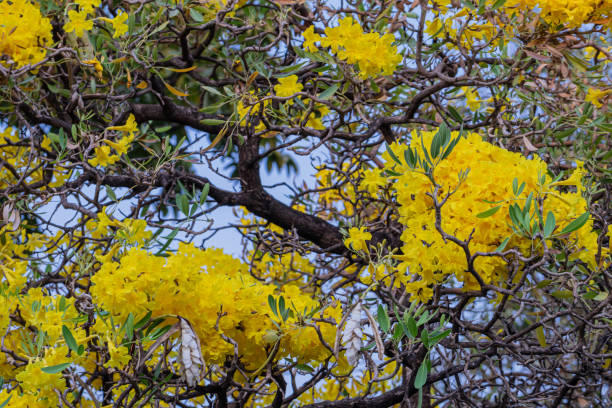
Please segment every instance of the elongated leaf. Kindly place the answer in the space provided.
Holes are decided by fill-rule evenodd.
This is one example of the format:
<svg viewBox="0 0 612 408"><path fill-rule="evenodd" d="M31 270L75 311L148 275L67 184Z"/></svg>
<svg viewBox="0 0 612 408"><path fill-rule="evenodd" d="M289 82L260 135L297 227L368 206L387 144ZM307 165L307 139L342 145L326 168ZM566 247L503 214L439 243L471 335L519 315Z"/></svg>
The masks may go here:
<svg viewBox="0 0 612 408"><path fill-rule="evenodd" d="M62 333L67 345L69 349L75 352L79 351L78 350L78 346L76 341L69 328L65 325L63 325L62 328Z"/></svg>
<svg viewBox="0 0 612 408"><path fill-rule="evenodd" d="M215 126L220 125L226 123L226 121L221 119L218 119L211 118L207 119L204 119L199 122L206 125Z"/></svg>
<svg viewBox="0 0 612 408"><path fill-rule="evenodd" d="M504 239L504 240L495 251L496 252L502 252L505 248L510 238L511 237L508 237Z"/></svg>
<svg viewBox="0 0 612 408"><path fill-rule="evenodd" d="M385 309L382 305L378 305L377 316L377 320L380 327L382 331L386 333L389 331L390 327L390 320L386 310Z"/></svg>
<svg viewBox="0 0 612 408"><path fill-rule="evenodd" d="M489 209L476 215L476 217L481 218L486 218L491 216L498 212L501 207L502 206L497 206Z"/></svg>
<svg viewBox="0 0 612 408"><path fill-rule="evenodd" d="M6 406L11 399L13 395L11 394L10 393L8 397L1 405L0 403L0 408L2 408Z"/></svg>
<svg viewBox="0 0 612 408"><path fill-rule="evenodd" d="M58 373L62 371L71 365L71 363L67 362L69 363L64 363L56 365L41 368L41 371L48 374L54 374Z"/></svg>
<svg viewBox="0 0 612 408"><path fill-rule="evenodd" d="M178 73L184 73L189 72L196 69L198 67L194 65L195 66L193 66L186 68L179 68L161 67L170 71Z"/></svg>
<svg viewBox="0 0 612 408"><path fill-rule="evenodd" d="M125 322L126 334L128 340L132 340L134 331L134 315L130 312Z"/></svg>
<svg viewBox="0 0 612 408"><path fill-rule="evenodd" d="M331 98L336 92L340 87L340 83L336 83L328 88L320 94L319 93L318 99L325 100L327 100Z"/></svg>
<svg viewBox="0 0 612 408"><path fill-rule="evenodd" d="M173 95L183 97L188 96L188 94L181 91L175 88L169 84L165 82L164 83L164 84L166 87Z"/></svg>
<svg viewBox="0 0 612 408"><path fill-rule="evenodd" d="M209 150L213 148L220 142L227 131L227 127L224 127L217 135L214 139L210 145L200 151L202 153L204 153Z"/></svg>
<svg viewBox="0 0 612 408"><path fill-rule="evenodd" d="M410 315L406 321L406 326L408 330L407 336L414 339L417 336L418 332L418 328L416 322L416 320L411 316Z"/></svg>
<svg viewBox="0 0 612 408"><path fill-rule="evenodd" d="M581 228L588 221L590 214L589 212L586 212L574 220L564 228L563 229L559 234L560 235L565 235L575 231Z"/></svg>
<svg viewBox="0 0 612 408"><path fill-rule="evenodd" d="M427 367L427 365L424 361L419 368L415 377L414 383L414 387L417 389L421 389L425 384L427 379L428 372Z"/></svg>
<svg viewBox="0 0 612 408"><path fill-rule="evenodd" d="M134 325L134 330L138 330L142 328L149 322L152 315L152 311L148 311L144 317L137 321Z"/></svg>
<svg viewBox="0 0 612 408"><path fill-rule="evenodd" d="M395 154L392 150L388 144L386 147L387 154L388 153L390 156L397 164L402 165L401 161L400 160Z"/></svg>
<svg viewBox="0 0 612 408"><path fill-rule="evenodd" d="M544 237L549 237L553 232L555 228L556 224L556 222L554 214L552 211L549 211L547 215L544 227Z"/></svg>
<svg viewBox="0 0 612 408"><path fill-rule="evenodd" d="M274 315L278 317L278 315L276 303L276 299L271 295L269 295L268 298L268 303L270 307L270 308L274 314Z"/></svg>

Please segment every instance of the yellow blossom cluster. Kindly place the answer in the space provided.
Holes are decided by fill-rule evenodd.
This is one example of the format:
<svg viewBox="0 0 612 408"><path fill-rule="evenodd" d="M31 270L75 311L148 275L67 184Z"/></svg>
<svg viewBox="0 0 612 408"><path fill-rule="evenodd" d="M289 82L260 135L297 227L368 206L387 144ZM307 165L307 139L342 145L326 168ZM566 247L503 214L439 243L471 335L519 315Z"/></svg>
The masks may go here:
<svg viewBox="0 0 612 408"><path fill-rule="evenodd" d="M122 131L126 135L115 142L105 139L103 141L106 145L99 146L94 149L94 157L88 160L88 163L93 166L98 166L105 167L113 164L119 160L122 155L127 153L132 142L134 141L135 135L138 131L138 125L133 114L130 114L125 124L120 126L110 126L106 130ZM111 152L111 146L116 151L116 155Z"/></svg>
<svg viewBox="0 0 612 408"><path fill-rule="evenodd" d="M173 315L184 317L192 324L202 343L202 351L205 361L212 363L224 363L226 356L233 354L233 346L222 338L222 334L237 342L244 364L254 369L266 359L269 348L276 338L280 338L280 350L278 356L291 356L304 361L321 360L330 355L329 351L322 345L314 328L306 323L303 315L321 306L320 302L301 292L297 286L287 284L278 294L273 285L266 285L251 277L245 264L217 249L200 250L190 245L180 244L177 251L166 258L153 256L145 250L134 248L130 250L117 262L104 262L100 269L92 278L93 285L91 292L95 302L115 316L125 319L129 313L140 314L151 310L154 317ZM287 321L278 320L273 314L268 304L268 296L284 296L292 312ZM328 343L332 344L335 337L335 325L325 323L317 326ZM340 308L328 307L316 315L339 320ZM281 329L280 333L271 319L276 320Z"/></svg>
<svg viewBox="0 0 612 408"><path fill-rule="evenodd" d="M534 9L538 11L539 16L549 24L560 25L570 28L580 27L581 25L591 23L602 23L611 28L610 18L612 17L612 0L511 0L507 5L513 5L522 8Z"/></svg>
<svg viewBox="0 0 612 408"><path fill-rule="evenodd" d="M24 146L18 132L10 126L0 132L0 158L5 165L0 169L0 188L5 188L16 184L20 182L31 183L43 182L45 168L39 156L32 156L30 145ZM61 185L70 177L71 172L58 166L54 169L52 182L48 183L50 187ZM40 146L44 149L48 150L51 145L51 140L46 136L44 136Z"/></svg>
<svg viewBox="0 0 612 408"><path fill-rule="evenodd" d="M253 90L238 101L236 109L242 127L247 125L249 119L255 119L256 124L254 128L255 132L262 132L267 128L262 120L258 120L260 115L265 116L266 110L270 108L270 104L271 100L267 98L260 100ZM307 111L298 116L292 116L288 119L302 123L306 127L318 130L325 129L322 121L330 111L328 107L322 104L316 104L314 108L311 112ZM275 95L279 97L290 97L303 90L303 84L299 83L296 74L284 77L278 78L278 83L273 88ZM288 108L293 105L293 100L287 100L283 105ZM307 105L307 99L299 98L303 105Z"/></svg>
<svg viewBox="0 0 612 408"><path fill-rule="evenodd" d="M511 152L483 141L479 135L474 133L459 141L452 153L435 167L434 179L440 186L438 202L460 185L441 208L441 226L444 232L464 241L471 237L469 245L471 252L493 252L509 237L507 248L516 248L526 255L538 254L543 249L532 240L514 233L508 207L516 203L522 208L532 192L534 199L542 202L544 217L550 212L556 217L557 232L588 211L586 200L582 196L581 176L583 172L581 165L569 180L553 183L547 173L547 164L537 157L529 159L518 153ZM400 166L385 152L386 168L400 174L391 178L399 206L400 222L406 227L402 235L403 246L398 269L402 271L400 279L409 293L425 302L432 296L432 285L440 283L451 275L467 290L479 289L477 279L468 271L466 257L462 248L454 243L443 239L436 227L432 182L418 165L414 170L407 165ZM566 241L573 258L577 258L596 269L597 235L593 230L590 219L585 226L570 234ZM475 269L485 283L498 283L506 278L506 264L500 257L484 256L476 258ZM419 135L413 133L410 147L424 158L422 146L430 146L435 132L424 132ZM398 157L403 157L408 145L393 143L390 150ZM514 177L520 184L526 183L519 195L514 196ZM464 182L458 183L459 174L469 168L469 174ZM576 191L559 191L562 186L576 186ZM491 216L482 215L496 206L500 207Z"/></svg>
<svg viewBox="0 0 612 408"><path fill-rule="evenodd" d="M391 75L402 60L402 56L398 52L397 47L392 44L396 40L392 34L386 33L382 36L376 32L364 33L360 24L351 17L346 17L340 20L338 27L326 27L324 36L314 33L314 26L310 26L307 30L303 32L304 42L303 47L313 53L318 49L316 43L320 43L321 47L329 47L334 54L341 60L358 66L361 79L376 77L383 75Z"/></svg>
<svg viewBox="0 0 612 408"><path fill-rule="evenodd" d="M42 16L39 7L29 0L0 0L0 64L7 65L15 64L19 67L40 62L46 55L45 46L50 46L52 42L51 31L52 27L48 18Z"/></svg>

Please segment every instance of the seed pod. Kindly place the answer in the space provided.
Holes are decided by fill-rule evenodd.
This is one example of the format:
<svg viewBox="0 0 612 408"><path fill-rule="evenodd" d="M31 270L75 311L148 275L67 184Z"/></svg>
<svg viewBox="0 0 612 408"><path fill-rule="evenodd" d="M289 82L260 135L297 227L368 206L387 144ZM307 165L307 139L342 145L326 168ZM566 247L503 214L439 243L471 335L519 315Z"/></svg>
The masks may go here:
<svg viewBox="0 0 612 408"><path fill-rule="evenodd" d="M205 369L205 364L201 352L201 348L199 339L191 325L186 319L179 317L181 334L181 345L179 351L179 357L182 368L182 376L189 387L195 386L199 381Z"/></svg>
<svg viewBox="0 0 612 408"><path fill-rule="evenodd" d="M346 357L349 364L353 366L357 365L359 361L359 354L362 344L362 337L363 333L361 327L361 319L362 307L360 301L354 305L345 326L342 337L342 342L346 349Z"/></svg>

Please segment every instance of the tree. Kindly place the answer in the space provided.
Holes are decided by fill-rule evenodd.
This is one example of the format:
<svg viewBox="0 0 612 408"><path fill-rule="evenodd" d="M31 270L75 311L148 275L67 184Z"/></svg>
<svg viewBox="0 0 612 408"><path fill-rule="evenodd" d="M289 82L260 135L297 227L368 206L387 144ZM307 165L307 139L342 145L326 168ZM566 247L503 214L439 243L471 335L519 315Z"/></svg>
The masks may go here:
<svg viewBox="0 0 612 408"><path fill-rule="evenodd" d="M0 0L0 205L2 209L0 319L1 407L557 407L610 407L612 349L611 186L610 42L611 0L547 0L293 1L289 0L105 1ZM228 228L241 235L222 250L210 244ZM233 210L234 218L219 215L224 206Z"/></svg>

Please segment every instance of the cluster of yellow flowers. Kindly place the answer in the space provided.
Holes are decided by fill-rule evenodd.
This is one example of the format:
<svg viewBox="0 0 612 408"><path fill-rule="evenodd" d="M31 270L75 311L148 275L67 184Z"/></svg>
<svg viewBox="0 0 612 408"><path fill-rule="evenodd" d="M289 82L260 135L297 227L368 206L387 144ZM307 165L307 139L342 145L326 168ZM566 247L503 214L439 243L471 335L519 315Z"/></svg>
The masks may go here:
<svg viewBox="0 0 612 408"><path fill-rule="evenodd" d="M497 0L485 0L484 5L489 8L495 7L503 10L508 15L527 10L535 13L540 18L549 24L553 25L552 29L556 29L555 25L570 28L575 28L587 23L599 23L611 27L610 18L612 14L612 0L588 0L584 1L576 0L508 0L500 7ZM435 9L446 14L450 8L460 9L451 19L448 14L444 20L451 21L466 15L474 15L474 9L464 7L458 3L453 4L452 0L432 0L435 5ZM464 34L469 36L471 30L476 36L478 30L474 30L477 26L471 24L466 27ZM441 28L442 24L439 20L433 24ZM495 26L503 26L500 21L496 19ZM490 18L490 15L482 17Z"/></svg>
<svg viewBox="0 0 612 408"><path fill-rule="evenodd" d="M612 16L612 0L511 0L507 5L513 5L522 8L534 9L538 10L539 16L550 24L557 25L561 25L571 28L579 27L584 24L597 22L612 27L610 20Z"/></svg>
<svg viewBox="0 0 612 408"><path fill-rule="evenodd" d="M208 365L221 364L234 353L233 345L226 341L227 336L237 343L241 361L248 370L257 370L272 352L275 359L289 358L305 363L322 362L332 355L328 345L333 345L336 335L336 325L342 318L341 304L322 302L316 295L300 289L300 271L314 271L308 259L297 256L264 256L256 264L253 278L246 264L213 248L202 250L183 243L167 257L156 256L141 248L152 236L144 220L114 219L105 207L95 220L88 221L72 238L60 233L54 237L34 233L26 236L24 230L10 231L7 225L1 228L0 265L0 326L4 347L28 362L18 368L7 354L0 352L0 375L18 386L11 391L3 390L0 394L0 403L11 397L6 407L54 407L60 405L57 392L64 390L66 384L61 371L69 366L86 376L101 367L128 370L131 356L123 341L122 324L131 316L139 317L151 311L151 319L162 318L171 322L179 316L189 320L201 341L203 357ZM64 271L75 278L79 288L70 299L40 288L27 288L25 284L29 269L28 262L19 260L34 251L50 253L80 237L87 237L87 249ZM85 287L90 287L91 300L97 307L95 322L86 331L81 324L88 319L78 311L77 303ZM167 358L174 369L179 370L177 350L172 350ZM69 343L65 330L70 331L75 343L84 348L77 353ZM89 341L103 347L94 351L84 349ZM116 238L110 249L102 244L107 238ZM78 407L94 407L93 401L83 400ZM147 364L155 364L161 356L161 350L159 355L154 354ZM99 389L102 383L98 380L91 383L94 389ZM118 396L126 387L118 387L112 394ZM270 306L270 297L275 299L276 312ZM92 272L95 260L100 265L97 272ZM151 347L154 341L146 340L145 347ZM9 315L19 316L19 323ZM327 344L322 344L318 332Z"/></svg>
<svg viewBox="0 0 612 408"><path fill-rule="evenodd" d="M15 64L19 67L29 64L35 64L41 61L46 55L45 46L50 46L52 41L51 31L52 27L48 18L42 16L38 7L28 0L0 0L0 64L7 65Z"/></svg>
<svg viewBox="0 0 612 408"><path fill-rule="evenodd" d="M457 187L459 173L469 169L467 178L448 199L441 209L442 230L462 240L472 237L469 245L472 252L493 252L510 236L507 248L518 248L525 255L540 253L543 248L532 240L513 233L509 207L517 202L522 208L531 193L542 203L543 215L554 214L558 231L589 210L582 194L581 176L583 172L581 165L567 181L553 183L548 175L546 163L537 157L529 159L518 153L513 153L483 141L479 135L474 133L459 141L451 154L437 165L434 172L435 181L441 186L438 199L442 201L446 194ZM399 280L413 296L425 302L432 296L432 286L453 275L465 290L479 289L478 281L467 270L466 256L462 248L450 241L445 241L435 227L435 211L431 195L433 191L432 182L418 165L414 170L407 165L398 165L387 152L382 156L386 159L385 169L400 173L391 177L399 206L400 222L404 225L402 255L397 256L401 262L397 269L402 272ZM592 230L592 222L590 219L585 226L570 234L566 241L573 258L579 259L596 269L597 233ZM476 258L475 269L485 283L497 283L507 278L505 262L499 257L487 257ZM430 146L435 132L424 132L420 135L413 134L410 147L424 158L422 146ZM402 158L409 146L395 143L389 147L395 155ZM515 196L514 177L520 184L525 183L523 189ZM577 191L559 191L560 185L575 186ZM500 207L492 215L483 217L484 213L496 206Z"/></svg>
<svg viewBox="0 0 612 408"><path fill-rule="evenodd" d="M303 34L304 39L303 48L315 53L318 49L316 43L324 47L330 47L332 52L341 60L359 67L359 76L364 79L384 75L391 75L402 60L402 56L398 52L397 47L391 44L396 40L392 34L386 33L382 36L376 32L364 33L360 24L351 17L340 19L338 27L326 27L324 36L314 33L314 26L310 26Z"/></svg>
<svg viewBox="0 0 612 408"><path fill-rule="evenodd" d="M105 262L92 279L93 286L91 292L95 302L109 312L124 319L131 313L139 314L151 310L153 318L171 315L184 317L191 323L202 342L202 351L205 361L215 364L222 364L228 355L233 355L233 346L222 338L222 334L236 341L245 365L254 369L266 359L269 347L279 338L281 348L278 357L291 356L305 362L322 359L329 356L329 351L322 345L314 328L306 324L304 314L319 307L320 302L302 293L296 285L286 285L278 295L273 285L266 285L251 277L245 264L217 249L200 250L190 245L180 244L177 252L166 258L156 257L141 249L135 248L130 250L117 262ZM285 321L276 319L268 304L268 297L281 295L287 300L287 307L293 309L290 317ZM326 323L317 325L328 344L332 344L335 337L335 326ZM318 317L334 318L339 322L340 308L331 306L318 313ZM276 320L281 329L277 329L271 319Z"/></svg>
<svg viewBox="0 0 612 408"><path fill-rule="evenodd" d="M266 110L270 108L271 99L266 99L260 100L253 90L238 101L236 109L240 122L240 126L247 126L249 119L258 119L259 115L265 116ZM318 130L325 129L322 121L330 111L328 107L322 104L316 104L314 109L309 113L307 111L297 116L292 116L288 119L302 124L306 127ZM278 83L273 88L275 96L282 97L290 97L303 90L303 84L299 83L297 75L291 75L284 77L278 78ZM255 132L263 132L266 128L265 123L260 119L254 127ZM293 100L288 100L282 105L287 108L293 105ZM307 99L299 98L303 105L307 103Z"/></svg>
<svg viewBox="0 0 612 408"><path fill-rule="evenodd" d="M64 30L68 33L74 32L79 37L83 37L84 33L92 29L93 27L94 20L88 19L89 15L95 13L95 9L99 7L101 3L101 0L78 0L75 2L78 6L78 10L67 10L68 20L64 25ZM99 20L110 23L114 31L113 38L118 38L127 32L128 28L126 22L128 18L128 14L120 10L113 19L104 17L100 17Z"/></svg>
<svg viewBox="0 0 612 408"><path fill-rule="evenodd" d="M112 126L107 128L106 130L113 130L122 132L126 135L115 142L105 139L103 141L106 145L99 146L94 149L94 157L88 160L88 163L93 166L100 166L105 167L113 164L118 161L123 154L126 154L133 141L138 130L138 125L133 114L130 114L125 124L120 126ZM116 151L116 155L111 152L111 146Z"/></svg>
<svg viewBox="0 0 612 408"><path fill-rule="evenodd" d="M43 181L45 168L40 157L31 155L30 146L23 146L18 132L11 127L7 127L2 131L0 131L0 143L3 147L0 150L0 158L5 164L0 170L0 188L6 188L22 181L29 184ZM54 167L53 179L49 185L53 187L63 184L70 176L71 172L64 169L60 166ZM41 148L48 150L52 142L46 135L41 142Z"/></svg>

